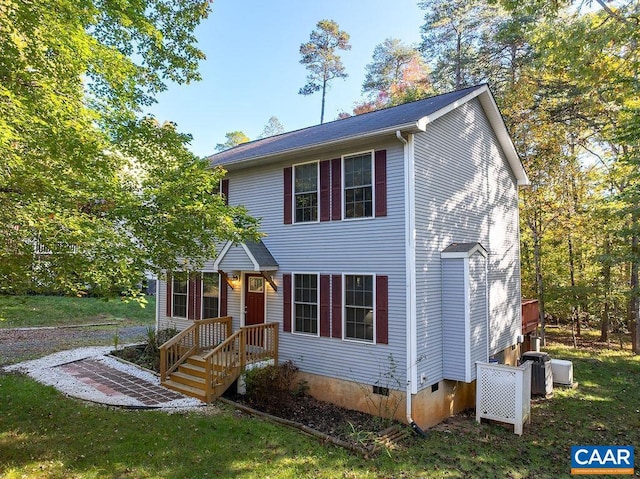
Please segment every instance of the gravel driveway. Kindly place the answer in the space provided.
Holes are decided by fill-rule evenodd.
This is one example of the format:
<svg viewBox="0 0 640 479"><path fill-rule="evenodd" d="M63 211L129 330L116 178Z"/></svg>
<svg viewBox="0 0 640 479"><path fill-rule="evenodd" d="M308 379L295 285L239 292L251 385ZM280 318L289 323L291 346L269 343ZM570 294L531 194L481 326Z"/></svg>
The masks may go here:
<svg viewBox="0 0 640 479"><path fill-rule="evenodd" d="M0 329L0 367L7 365L41 357L58 351L87 346L113 346L116 330L119 344L141 342L145 339L148 326L93 325L93 326L44 328L8 329Z"/></svg>

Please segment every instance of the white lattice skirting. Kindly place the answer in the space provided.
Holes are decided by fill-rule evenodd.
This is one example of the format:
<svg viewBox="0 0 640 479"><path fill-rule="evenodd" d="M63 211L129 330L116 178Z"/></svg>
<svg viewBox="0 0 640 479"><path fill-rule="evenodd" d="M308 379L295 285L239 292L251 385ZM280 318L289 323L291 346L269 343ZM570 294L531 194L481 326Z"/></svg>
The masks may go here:
<svg viewBox="0 0 640 479"><path fill-rule="evenodd" d="M482 418L513 424L515 434L522 435L524 422L530 423L531 370L532 361L528 361L518 367L489 363L477 362L476 405L476 419L479 423Z"/></svg>

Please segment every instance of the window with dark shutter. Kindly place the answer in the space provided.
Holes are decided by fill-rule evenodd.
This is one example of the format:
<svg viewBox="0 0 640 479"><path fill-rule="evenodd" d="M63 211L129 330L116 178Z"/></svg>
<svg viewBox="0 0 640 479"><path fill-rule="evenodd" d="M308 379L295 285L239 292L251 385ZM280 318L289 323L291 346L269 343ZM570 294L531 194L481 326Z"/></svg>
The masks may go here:
<svg viewBox="0 0 640 479"><path fill-rule="evenodd" d="M283 274L283 332L291 332L292 326L292 322L291 318L292 314L292 274Z"/></svg>
<svg viewBox="0 0 640 479"><path fill-rule="evenodd" d="M221 184L221 189L225 202L226 205L229 205L229 180L227 179L222 179Z"/></svg>
<svg viewBox="0 0 640 479"><path fill-rule="evenodd" d="M318 315L319 311L318 302L318 274L293 274L293 329L296 333L300 333L314 335L318 335Z"/></svg>
<svg viewBox="0 0 640 479"><path fill-rule="evenodd" d="M375 152L375 217L382 217L387 215L387 181L386 150L379 150Z"/></svg>
<svg viewBox="0 0 640 479"><path fill-rule="evenodd" d="M167 317L172 317L172 305L173 301L172 296L172 286L173 278L171 274L167 273L166 280L166 299L165 297L166 305L165 312Z"/></svg>
<svg viewBox="0 0 640 479"><path fill-rule="evenodd" d="M324 337L330 337L330 275L320 275L320 335Z"/></svg>
<svg viewBox="0 0 640 479"><path fill-rule="evenodd" d="M292 205L293 201L292 194L292 167L288 167L284 169L284 201L283 208L284 220L284 224L292 224Z"/></svg>
<svg viewBox="0 0 640 479"><path fill-rule="evenodd" d="M345 327L344 335L345 339L351 339L372 342L374 341L374 279L372 275L351 275L349 274L344 276L344 313L345 317L344 321Z"/></svg>
<svg viewBox="0 0 640 479"><path fill-rule="evenodd" d="M202 319L216 318L220 316L219 310L220 288L220 281L218 273L204 272L202 278Z"/></svg>
<svg viewBox="0 0 640 479"><path fill-rule="evenodd" d="M331 196L331 189L330 185L331 175L331 162L328 160L320 162L320 221L329 221L331 218L330 202Z"/></svg>
<svg viewBox="0 0 640 479"><path fill-rule="evenodd" d="M344 219L373 217L373 191L374 187L373 170L373 157L372 152L368 152L345 156L343 160L344 196Z"/></svg>
<svg viewBox="0 0 640 479"><path fill-rule="evenodd" d="M342 219L342 203L341 170L341 158L332 159L331 161L331 220L338 221Z"/></svg>
<svg viewBox="0 0 640 479"><path fill-rule="evenodd" d="M331 321L332 337L335 338L342 339L342 275L332 275L332 316Z"/></svg>
<svg viewBox="0 0 640 479"><path fill-rule="evenodd" d="M293 166L293 181L294 209L295 207L294 220L296 223L307 222L314 222L318 220L318 212L319 166L317 162L301 164Z"/></svg>
<svg viewBox="0 0 640 479"><path fill-rule="evenodd" d="M381 344L388 344L388 276L376 276L376 312L375 316L376 320L376 343Z"/></svg>

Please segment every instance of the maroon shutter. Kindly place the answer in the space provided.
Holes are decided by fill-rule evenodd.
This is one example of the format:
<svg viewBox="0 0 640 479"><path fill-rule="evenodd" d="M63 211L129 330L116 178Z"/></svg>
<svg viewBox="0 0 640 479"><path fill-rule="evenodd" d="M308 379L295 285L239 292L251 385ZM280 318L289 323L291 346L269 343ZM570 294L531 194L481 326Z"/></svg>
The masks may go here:
<svg viewBox="0 0 640 479"><path fill-rule="evenodd" d="M227 179L223 179L222 182L221 191L224 197L225 203L227 206L229 203L229 180Z"/></svg>
<svg viewBox="0 0 640 479"><path fill-rule="evenodd" d="M386 150L380 150L375 152L375 216L378 217L387 215L387 183L386 154Z"/></svg>
<svg viewBox="0 0 640 479"><path fill-rule="evenodd" d="M330 186L331 164L332 163L328 160L320 162L320 221L329 221L331 218L330 203L331 191Z"/></svg>
<svg viewBox="0 0 640 479"><path fill-rule="evenodd" d="M342 339L342 275L332 275L332 283L332 337L335 338Z"/></svg>
<svg viewBox="0 0 640 479"><path fill-rule="evenodd" d="M337 158L332 160L331 161L331 185L332 189L331 195L332 211L331 220L342 220L342 197L341 174L341 158Z"/></svg>
<svg viewBox="0 0 640 479"><path fill-rule="evenodd" d="M166 282L167 286L166 291L166 317L172 317L172 283L173 279L171 274L167 272L166 278Z"/></svg>
<svg viewBox="0 0 640 479"><path fill-rule="evenodd" d="M383 344L388 344L388 276L376 276L376 343Z"/></svg>
<svg viewBox="0 0 640 479"><path fill-rule="evenodd" d="M194 319L198 320L202 318L202 275L203 274L199 273L195 275L193 282L195 290L194 295Z"/></svg>
<svg viewBox="0 0 640 479"><path fill-rule="evenodd" d="M228 285L226 280L220 274L219 291L219 300L220 316L223 317L227 316L228 291Z"/></svg>
<svg viewBox="0 0 640 479"><path fill-rule="evenodd" d="M292 194L292 167L284 168L284 224L292 224L292 201L293 203Z"/></svg>
<svg viewBox="0 0 640 479"><path fill-rule="evenodd" d="M292 274L283 274L283 332L291 332L292 328Z"/></svg>
<svg viewBox="0 0 640 479"><path fill-rule="evenodd" d="M320 275L320 336L326 337L330 337L330 275Z"/></svg>

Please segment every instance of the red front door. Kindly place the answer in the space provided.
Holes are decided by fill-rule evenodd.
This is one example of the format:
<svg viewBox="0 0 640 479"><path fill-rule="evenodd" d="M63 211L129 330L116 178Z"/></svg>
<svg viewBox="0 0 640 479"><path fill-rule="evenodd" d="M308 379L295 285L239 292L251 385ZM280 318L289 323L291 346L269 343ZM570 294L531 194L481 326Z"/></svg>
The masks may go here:
<svg viewBox="0 0 640 479"><path fill-rule="evenodd" d="M245 326L257 324L263 324L265 321L265 280L262 275L250 274L245 274Z"/></svg>

